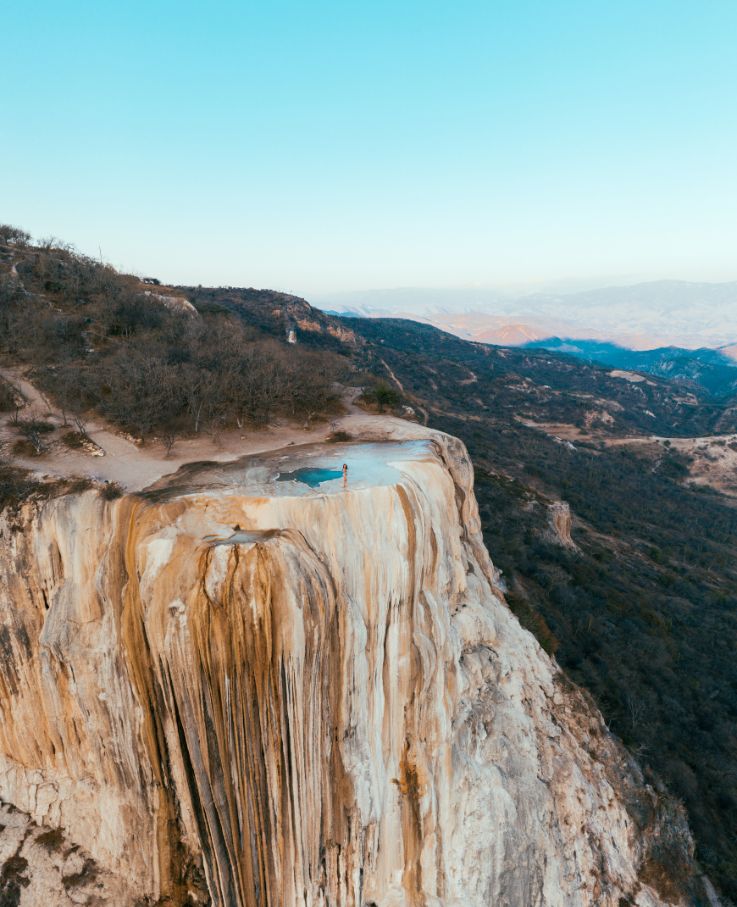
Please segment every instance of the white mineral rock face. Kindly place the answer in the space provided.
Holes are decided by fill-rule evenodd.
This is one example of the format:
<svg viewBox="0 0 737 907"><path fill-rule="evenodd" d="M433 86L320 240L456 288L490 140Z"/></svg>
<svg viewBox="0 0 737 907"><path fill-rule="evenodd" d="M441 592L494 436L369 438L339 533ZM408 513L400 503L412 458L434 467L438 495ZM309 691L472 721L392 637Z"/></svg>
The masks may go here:
<svg viewBox="0 0 737 907"><path fill-rule="evenodd" d="M0 799L22 813L15 826L33 827L28 854L41 826L64 831L51 857L14 864L20 907L73 903L126 905L211 903L220 907L534 907L657 905L682 901L655 891L650 846L659 824L657 802L587 700L566 681L501 600L481 537L469 459L459 441L415 428L426 440L295 449L226 466L184 469L169 488L107 502L95 490L34 504L4 518L0 616ZM338 470L349 464L348 488L337 475L315 488L282 474L305 468ZM87 878L71 886L89 858ZM75 872L63 863L81 852Z"/></svg>

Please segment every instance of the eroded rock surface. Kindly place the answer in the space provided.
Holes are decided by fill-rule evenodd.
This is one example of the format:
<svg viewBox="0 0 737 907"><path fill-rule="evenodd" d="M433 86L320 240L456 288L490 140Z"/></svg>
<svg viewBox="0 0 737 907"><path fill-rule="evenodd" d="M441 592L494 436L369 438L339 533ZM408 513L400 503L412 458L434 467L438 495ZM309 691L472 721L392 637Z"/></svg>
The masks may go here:
<svg viewBox="0 0 737 907"><path fill-rule="evenodd" d="M92 490L4 514L0 595L0 799L24 814L24 827L59 829L98 880L77 903L307 907L434 907L624 906L686 903L699 884L693 877L690 836L680 813L649 788L584 696L570 685L503 604L481 536L468 457L457 440L413 426L419 441L298 448L234 463L190 466L155 491L108 501ZM48 907L51 869L25 856L17 904ZM313 487L277 476L313 466L338 471L344 461L349 465L347 488L339 477Z"/></svg>

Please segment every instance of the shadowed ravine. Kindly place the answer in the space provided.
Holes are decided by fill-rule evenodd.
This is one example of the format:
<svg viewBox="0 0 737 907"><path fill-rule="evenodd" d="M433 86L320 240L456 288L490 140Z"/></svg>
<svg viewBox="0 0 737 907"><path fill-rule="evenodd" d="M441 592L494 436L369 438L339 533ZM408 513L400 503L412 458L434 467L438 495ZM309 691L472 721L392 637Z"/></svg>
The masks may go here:
<svg viewBox="0 0 737 907"><path fill-rule="evenodd" d="M583 696L572 687L505 607L480 535L470 462L460 441L407 425L408 440L286 450L229 464L193 464L147 493L106 502L95 490L30 505L4 517L0 619L4 657L0 666L0 797L40 825L61 829L96 868L90 904L213 904L222 907L391 907L674 904L697 891L688 832L677 809L668 820L681 836L666 854L662 833L665 807ZM20 905L48 905L53 873L28 878ZM349 464L348 487L336 475L313 487L299 480L300 470L337 470ZM662 854L685 863L676 888L661 884ZM56 904L73 904L62 884Z"/></svg>

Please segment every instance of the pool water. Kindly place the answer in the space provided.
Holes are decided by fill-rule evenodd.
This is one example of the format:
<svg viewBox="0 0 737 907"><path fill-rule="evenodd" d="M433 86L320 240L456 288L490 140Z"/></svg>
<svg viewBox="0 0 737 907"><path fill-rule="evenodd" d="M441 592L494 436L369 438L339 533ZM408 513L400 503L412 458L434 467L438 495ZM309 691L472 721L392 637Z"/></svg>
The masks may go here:
<svg viewBox="0 0 737 907"><path fill-rule="evenodd" d="M324 468L308 467L304 467L288 473L283 473L278 476L278 481L297 481L314 488L326 482L342 478L342 470L333 470Z"/></svg>

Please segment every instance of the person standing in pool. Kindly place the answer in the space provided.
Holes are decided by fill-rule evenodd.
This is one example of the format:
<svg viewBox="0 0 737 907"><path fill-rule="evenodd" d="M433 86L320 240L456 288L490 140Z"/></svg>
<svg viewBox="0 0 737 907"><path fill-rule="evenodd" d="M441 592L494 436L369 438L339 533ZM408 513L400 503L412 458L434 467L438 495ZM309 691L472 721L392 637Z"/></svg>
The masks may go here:
<svg viewBox="0 0 737 907"><path fill-rule="evenodd" d="M348 466L345 462L342 467L343 479L343 488L347 487L348 477Z"/></svg>

